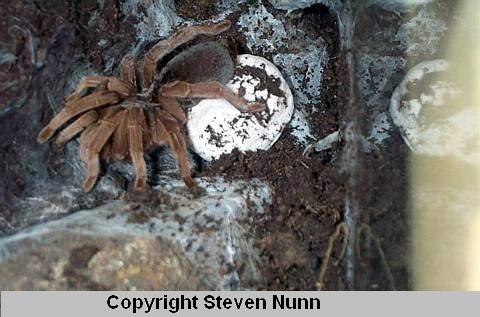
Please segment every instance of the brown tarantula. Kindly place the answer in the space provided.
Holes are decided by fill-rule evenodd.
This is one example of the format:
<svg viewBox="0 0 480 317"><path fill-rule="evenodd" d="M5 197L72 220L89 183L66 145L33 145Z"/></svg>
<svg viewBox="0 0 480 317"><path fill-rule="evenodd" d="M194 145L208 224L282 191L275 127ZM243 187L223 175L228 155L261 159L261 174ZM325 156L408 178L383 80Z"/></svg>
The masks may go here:
<svg viewBox="0 0 480 317"><path fill-rule="evenodd" d="M186 122L186 116L176 98L224 98L241 111L248 112L256 112L265 109L265 105L257 103L249 103L243 98L237 95L219 81L210 81L191 83L178 80L161 84L156 97L152 93L158 86L156 75L159 62L169 53L200 35L217 35L229 29L231 25L230 20L218 23L184 27L168 38L160 41L147 51L138 71L136 60L132 55L126 55L120 63L120 77L87 76L81 80L73 93L66 98L65 106L38 135L38 142L43 143L50 139L57 130L74 119L58 136L56 143L62 146L80 132L80 157L86 166L86 176L82 185L84 191L88 192L93 188L100 172L100 159L132 160L136 174L134 182L134 189L140 191L146 189L147 173L144 152L150 150L159 145L168 145L174 152L178 162L180 174L187 186L192 187L196 184L191 176L187 156L187 148L182 129ZM140 78L137 82L137 72Z"/></svg>

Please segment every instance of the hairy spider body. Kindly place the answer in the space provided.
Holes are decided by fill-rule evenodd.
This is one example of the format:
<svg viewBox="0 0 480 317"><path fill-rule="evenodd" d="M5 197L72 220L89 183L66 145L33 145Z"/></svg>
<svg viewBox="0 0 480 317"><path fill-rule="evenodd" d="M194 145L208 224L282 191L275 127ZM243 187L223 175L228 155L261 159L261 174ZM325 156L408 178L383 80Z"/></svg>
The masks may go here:
<svg viewBox="0 0 480 317"><path fill-rule="evenodd" d="M153 99L151 90L155 88L155 78L158 63L168 54L180 46L200 35L216 35L229 29L231 24L228 20L218 23L184 27L170 37L155 44L144 56L142 67L137 71L137 60L131 55L126 55L120 63L120 77L90 76L84 77L78 84L74 92L66 99L65 106L38 135L38 142L43 143L50 139L58 129L74 119L59 135L56 140L57 145L63 145L81 132L79 154L86 167L86 176L82 184L83 190L88 192L94 187L100 172L100 159L132 160L136 174L133 186L134 190L141 191L145 189L147 181L147 169L143 154L159 145L166 145L170 147L177 158L180 175L188 187L197 185L191 176L187 156L187 145L182 129L188 119L176 98L225 98L241 111L254 112L263 110L265 106L257 103L249 103L221 83L214 81L191 83L183 81L168 82L160 85L157 96Z"/></svg>

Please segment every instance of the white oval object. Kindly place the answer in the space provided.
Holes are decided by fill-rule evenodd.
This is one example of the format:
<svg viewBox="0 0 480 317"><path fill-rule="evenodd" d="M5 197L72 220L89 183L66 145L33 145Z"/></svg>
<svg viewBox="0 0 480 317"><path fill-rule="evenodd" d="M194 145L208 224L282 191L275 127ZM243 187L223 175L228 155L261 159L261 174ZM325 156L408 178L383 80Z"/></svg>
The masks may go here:
<svg viewBox="0 0 480 317"><path fill-rule="evenodd" d="M250 102L260 101L267 105L267 110L257 114L242 113L224 99L205 99L201 101L188 112L188 121L187 125L189 136L195 151L204 159L208 161L219 158L223 153L231 153L235 148L243 152L250 151L267 150L277 141L286 125L291 119L294 108L293 96L288 85L275 65L262 57L246 54L237 56L236 74L227 86L236 93L243 90L245 99Z"/></svg>
<svg viewBox="0 0 480 317"><path fill-rule="evenodd" d="M414 153L432 156L452 156L466 162L475 162L479 150L476 141L479 135L478 120L478 107L469 107L459 104L461 91L457 85L438 76L428 79L428 75L447 71L449 66L445 60L435 60L420 63L411 69L400 84L395 90L391 99L390 108L390 113L394 123L399 127L404 140Z"/></svg>

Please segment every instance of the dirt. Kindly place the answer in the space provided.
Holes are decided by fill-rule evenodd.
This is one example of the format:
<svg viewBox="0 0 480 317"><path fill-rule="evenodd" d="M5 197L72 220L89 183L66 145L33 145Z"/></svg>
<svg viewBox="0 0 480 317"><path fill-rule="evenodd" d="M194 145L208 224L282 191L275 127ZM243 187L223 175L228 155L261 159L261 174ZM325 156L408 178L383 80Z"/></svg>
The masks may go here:
<svg viewBox="0 0 480 317"><path fill-rule="evenodd" d="M303 155L305 147L297 144L288 127L272 148L267 151L261 151L244 154L237 151L223 156L201 171L201 176L223 175L231 179L240 179L259 178L271 185L273 192L273 203L263 216L258 216L256 234L259 239L258 246L261 251L263 262L262 272L266 279L262 285L255 285L256 288L271 290L315 290L318 274L327 246L328 237L335 231L335 226L342 221L343 205L345 194L344 180L340 172L342 149L340 145L328 151L307 156ZM313 134L325 136L342 128L341 113L343 103L336 98L342 89L341 85L344 72L340 63L334 62L327 67L322 85L323 97L318 107L321 111L309 113L309 118ZM338 56L338 33L335 26L314 31L328 41L331 56ZM325 25L336 26L336 20L334 15L329 14L328 10L321 13ZM300 23L305 25L314 23L307 14ZM339 275L337 270L331 270L332 281ZM342 288L335 281L330 285L332 289Z"/></svg>
<svg viewBox="0 0 480 317"><path fill-rule="evenodd" d="M244 286L267 290L316 290L319 282L323 282L326 290L347 290L347 283L344 278L346 259L341 257L342 239L338 239L333 246L332 257L323 280L319 281L320 270L325 262L329 239L344 220L345 200L348 180L342 169L344 165L345 140L326 151L304 155L304 146L298 144L287 128L271 150L244 154L237 151L222 157L209 165L201 164L195 176L211 176L222 175L229 179L244 179L259 178L272 186L273 203L264 214L256 216L256 229L252 234L258 238L257 247L261 250L263 280L254 285ZM359 247L356 256L358 289L379 290L393 289L406 290L412 288L407 266L409 253L407 189L408 185L407 148L398 132L394 132L382 151L368 154L361 154L359 161L362 177L359 183L360 224ZM105 60L114 56L118 61L135 42L134 21L121 16L118 1L109 0L100 8L95 0L34 2L43 21L34 17L33 10L15 9L26 12L25 20L35 21L37 35L51 56L55 50L65 52L69 68L65 73L70 73L73 62L87 62L100 72L105 66ZM304 11L294 22L311 37L322 37L328 46L329 60L323 77L321 101L314 105L319 111L307 113L314 135L323 136L344 129L349 118L346 107L349 101L347 66L338 49L340 45L337 18L325 6L317 5ZM0 118L0 122L30 122L32 117L39 118L18 137L14 128L5 128L0 138L1 162L14 162L16 157L24 158L17 148L5 140L14 139L19 144L30 144L31 148L38 148L31 136L53 116L44 93L37 93L36 100L44 106L40 109L29 108ZM0 164L0 169L4 170L2 200L9 201L7 195L19 195L29 188L24 166ZM89 285L83 274L83 267L98 250L90 247L73 251L65 273L74 283L100 289L101 285ZM206 20L217 14L214 0L190 1L176 0L178 14L187 19ZM376 8L358 19L374 28L389 24L399 25L398 16ZM22 80L25 73L37 80L45 79L46 84L53 82L57 73L51 70L53 57L45 71L35 73L32 65L23 66L20 71L10 73ZM245 41L237 30L233 29L223 38L231 38L239 53L247 53ZM48 149L41 157L50 162L65 154L59 150ZM24 38L20 34L17 47L22 56L21 63L28 63L28 55L23 46ZM130 222L145 222L145 211L140 209L132 215ZM360 110L358 122L366 121L370 113ZM95 10L99 17L92 25L88 24ZM107 40L106 49L97 44L100 38ZM38 92L26 84L17 89ZM11 216L9 208L1 208L7 218ZM5 10L5 16L19 14ZM228 18L234 20L239 17L237 13ZM7 105L11 95L4 95ZM269 6L269 11L280 14ZM365 37L373 32L363 32ZM388 52L400 55L404 52ZM72 40L66 44L65 38Z"/></svg>
<svg viewBox="0 0 480 317"><path fill-rule="evenodd" d="M271 185L273 192L273 203L264 215L257 217L257 227L254 233L258 238L258 245L262 255L262 272L265 279L262 284L253 287L266 290L316 290L319 284L323 284L322 290L344 290L349 288L345 279L346 258L340 256L345 238L338 236L333 245L330 262L326 264L326 274L320 279L320 272L326 258L329 239L333 239L335 231L344 224L345 201L348 178L343 172L345 148L345 142L335 145L332 149L307 156L303 154L304 146L298 145L287 128L275 145L267 151L243 154L238 152L223 156L212 164L204 167L200 174L205 176L222 175L232 179L246 179L256 177ZM394 132L382 151L377 153L359 153L357 183L353 189L357 191L359 207L359 231L352 238L358 240L358 248L355 252L355 289L374 290L406 290L412 288L408 269L409 257L407 189L408 185L407 148L398 132ZM314 135L325 136L337 130L343 130L353 114L358 115L359 129L366 129L365 122L369 122L369 112L364 110L346 109L350 97L348 89L348 69L338 49L340 45L337 18L322 5L315 5L305 11L295 23L313 38L321 36L327 45L330 59L323 77L321 100L315 106L320 111L307 114ZM396 18L387 12L379 20L384 23L394 23ZM270 13L276 11L269 7ZM364 102L359 100L358 107Z"/></svg>

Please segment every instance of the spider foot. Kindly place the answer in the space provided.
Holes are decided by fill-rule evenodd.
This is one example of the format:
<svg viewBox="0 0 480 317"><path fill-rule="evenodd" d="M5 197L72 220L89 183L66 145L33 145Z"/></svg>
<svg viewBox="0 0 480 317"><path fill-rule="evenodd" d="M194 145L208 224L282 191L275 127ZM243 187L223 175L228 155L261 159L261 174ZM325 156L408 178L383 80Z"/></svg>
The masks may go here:
<svg viewBox="0 0 480 317"><path fill-rule="evenodd" d="M183 177L183 180L187 186L187 187L192 188L197 187L197 182L191 177Z"/></svg>
<svg viewBox="0 0 480 317"><path fill-rule="evenodd" d="M133 191L142 192L146 190L147 188L148 187L146 178L142 177L137 177L132 183L132 189Z"/></svg>
<svg viewBox="0 0 480 317"><path fill-rule="evenodd" d="M146 179L142 180L138 180L136 179L133 181L128 183L127 190L126 198L129 200L136 201L142 201L147 199L152 192L152 188L148 183L147 185Z"/></svg>
<svg viewBox="0 0 480 317"><path fill-rule="evenodd" d="M150 203L155 199L155 195L153 190L152 187L147 184L146 184L144 188L141 192L137 189L135 189L135 182L130 182L128 185L127 190L125 196L125 200L131 202L146 204Z"/></svg>
<svg viewBox="0 0 480 317"><path fill-rule="evenodd" d="M87 176L82 183L82 188L84 192L90 192L93 188L96 182L97 178L97 176Z"/></svg>

